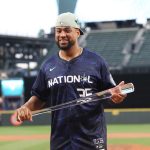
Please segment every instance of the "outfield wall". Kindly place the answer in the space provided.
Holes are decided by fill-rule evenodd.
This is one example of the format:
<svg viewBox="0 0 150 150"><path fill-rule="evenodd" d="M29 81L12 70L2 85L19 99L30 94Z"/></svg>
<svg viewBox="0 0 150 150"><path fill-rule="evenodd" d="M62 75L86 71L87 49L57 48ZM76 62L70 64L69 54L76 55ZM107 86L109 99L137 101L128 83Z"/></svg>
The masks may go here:
<svg viewBox="0 0 150 150"><path fill-rule="evenodd" d="M33 121L32 122L28 121L26 121L21 125L50 125L51 121L51 115L49 114L43 114L35 117L33 117ZM13 126L14 123L12 123L16 121L14 121L15 119L14 117L12 120L11 116L12 118L12 113L3 113L1 116L1 125L4 126Z"/></svg>
<svg viewBox="0 0 150 150"><path fill-rule="evenodd" d="M107 110L106 111L106 120L108 124L145 124L150 123L150 109L109 109Z"/></svg>
<svg viewBox="0 0 150 150"><path fill-rule="evenodd" d="M106 114L106 118L107 124L149 124L150 122L150 109L107 109L105 110ZM44 114L37 116L33 117L33 122L26 121L21 125L50 125L51 121L50 114ZM4 126L12 126L12 119L10 119L12 115L12 113L6 112L8 113L3 113L1 116L1 125Z"/></svg>

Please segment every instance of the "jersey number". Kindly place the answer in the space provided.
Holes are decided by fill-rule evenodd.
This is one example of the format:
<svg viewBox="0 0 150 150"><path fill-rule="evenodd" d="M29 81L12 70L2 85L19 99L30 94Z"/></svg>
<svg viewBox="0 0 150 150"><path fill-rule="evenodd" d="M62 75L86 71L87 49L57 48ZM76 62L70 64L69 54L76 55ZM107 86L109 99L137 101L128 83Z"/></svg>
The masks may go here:
<svg viewBox="0 0 150 150"><path fill-rule="evenodd" d="M83 89L81 88L77 88L78 93L79 91L79 96L82 97L84 97L92 95L91 90L91 88L87 88Z"/></svg>

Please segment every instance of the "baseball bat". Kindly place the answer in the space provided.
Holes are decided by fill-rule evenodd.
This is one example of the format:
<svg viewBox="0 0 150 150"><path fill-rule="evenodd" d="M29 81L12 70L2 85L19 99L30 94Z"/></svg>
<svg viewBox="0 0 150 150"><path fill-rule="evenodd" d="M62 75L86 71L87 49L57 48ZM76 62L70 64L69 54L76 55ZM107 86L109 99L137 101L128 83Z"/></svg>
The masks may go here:
<svg viewBox="0 0 150 150"><path fill-rule="evenodd" d="M89 96L76 99L75 100L64 103L54 106L53 106L43 109L35 111L32 112L32 116L36 116L42 114L54 111L66 108L71 107L78 105L81 105L87 103L96 101L100 101L111 98L111 96L112 96L110 91L109 91L110 89L106 90L103 91L99 92L98 92ZM121 86L121 94L127 94L133 92L134 92L134 87L133 83L126 83L128 84L123 84L125 85Z"/></svg>

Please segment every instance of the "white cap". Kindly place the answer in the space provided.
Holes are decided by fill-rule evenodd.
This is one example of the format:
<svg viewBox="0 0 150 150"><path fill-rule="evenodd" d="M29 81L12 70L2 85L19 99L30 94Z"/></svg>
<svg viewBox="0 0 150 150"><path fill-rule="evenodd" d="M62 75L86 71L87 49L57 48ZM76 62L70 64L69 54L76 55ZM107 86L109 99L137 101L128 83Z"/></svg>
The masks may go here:
<svg viewBox="0 0 150 150"><path fill-rule="evenodd" d="M65 12L67 13L63 13L58 16L55 27L67 26L79 29L80 30L80 34L83 35L84 34L82 30L80 28L80 23L79 25L78 19L75 15L69 12Z"/></svg>

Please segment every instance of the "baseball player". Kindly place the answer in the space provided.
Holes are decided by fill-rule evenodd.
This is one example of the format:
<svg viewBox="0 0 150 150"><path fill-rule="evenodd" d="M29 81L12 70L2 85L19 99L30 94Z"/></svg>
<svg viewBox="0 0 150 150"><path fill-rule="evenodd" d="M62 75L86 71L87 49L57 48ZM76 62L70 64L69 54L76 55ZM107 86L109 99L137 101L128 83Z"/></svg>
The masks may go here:
<svg viewBox="0 0 150 150"><path fill-rule="evenodd" d="M46 103L52 106L64 103L68 101L71 101L77 98L91 95L94 93L110 88L115 87L111 90L112 96L111 101L115 103L120 103L125 99L126 95L121 94L120 86L124 85L124 80L116 86L106 64L105 60L100 56L93 52L85 48L79 47L78 40L79 36L84 34L80 27L78 20L74 14L68 12L59 15L56 22L55 29L55 40L59 48L59 52L55 55L48 58L42 65L39 71L39 73L33 86L31 91L32 95L30 99L20 108L17 111L17 116L18 120L22 121L27 120L32 120L32 116L31 111L37 110L43 108ZM106 127L103 103L99 101L96 101L91 103L86 103L86 104L73 107L52 112L51 123L51 139L50 149L53 150L107 150Z"/></svg>

